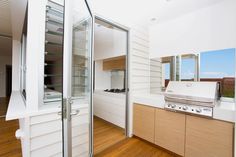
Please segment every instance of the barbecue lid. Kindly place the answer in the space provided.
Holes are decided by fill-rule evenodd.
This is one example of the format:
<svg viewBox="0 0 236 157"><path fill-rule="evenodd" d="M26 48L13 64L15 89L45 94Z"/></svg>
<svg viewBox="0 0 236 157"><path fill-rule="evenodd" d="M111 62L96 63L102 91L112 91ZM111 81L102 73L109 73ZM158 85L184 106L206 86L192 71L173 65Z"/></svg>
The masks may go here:
<svg viewBox="0 0 236 157"><path fill-rule="evenodd" d="M195 101L214 102L217 98L217 89L218 87L217 82L199 82L181 81L170 81L168 85L164 95L169 98L176 99L185 99L191 101Z"/></svg>

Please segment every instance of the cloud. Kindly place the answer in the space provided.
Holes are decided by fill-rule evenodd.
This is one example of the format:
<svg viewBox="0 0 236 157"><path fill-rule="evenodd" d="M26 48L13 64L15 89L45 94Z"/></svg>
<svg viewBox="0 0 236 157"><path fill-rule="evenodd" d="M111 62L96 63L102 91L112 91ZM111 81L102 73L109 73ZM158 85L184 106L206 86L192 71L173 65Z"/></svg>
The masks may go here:
<svg viewBox="0 0 236 157"><path fill-rule="evenodd" d="M191 71L187 71L189 72L182 72L181 75L182 75L181 78L184 79L190 79L194 78L194 73Z"/></svg>
<svg viewBox="0 0 236 157"><path fill-rule="evenodd" d="M212 78L216 77L218 78L229 77L235 77L232 75L227 74L229 73L219 72L207 71L209 72L201 72L201 77L206 77L211 78L214 77Z"/></svg>

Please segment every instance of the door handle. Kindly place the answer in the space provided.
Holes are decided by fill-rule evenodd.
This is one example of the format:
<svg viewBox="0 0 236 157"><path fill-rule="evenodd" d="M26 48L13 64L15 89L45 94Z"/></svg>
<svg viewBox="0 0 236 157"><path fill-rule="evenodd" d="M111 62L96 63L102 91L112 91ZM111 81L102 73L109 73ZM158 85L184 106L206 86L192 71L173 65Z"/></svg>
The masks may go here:
<svg viewBox="0 0 236 157"><path fill-rule="evenodd" d="M75 110L70 113L71 116L79 114L80 110Z"/></svg>

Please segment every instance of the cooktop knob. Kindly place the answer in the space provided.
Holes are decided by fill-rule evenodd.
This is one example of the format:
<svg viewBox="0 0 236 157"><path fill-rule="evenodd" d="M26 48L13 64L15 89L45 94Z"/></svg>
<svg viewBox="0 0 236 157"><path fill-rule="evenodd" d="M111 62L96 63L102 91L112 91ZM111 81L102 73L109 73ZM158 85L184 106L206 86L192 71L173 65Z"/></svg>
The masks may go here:
<svg viewBox="0 0 236 157"><path fill-rule="evenodd" d="M171 108L175 108L176 106L177 105L173 104L172 103Z"/></svg>
<svg viewBox="0 0 236 157"><path fill-rule="evenodd" d="M198 107L196 110L197 113L200 113L201 111L200 107L199 109Z"/></svg>
<svg viewBox="0 0 236 157"><path fill-rule="evenodd" d="M189 108L187 106L183 106L183 110L187 110Z"/></svg>

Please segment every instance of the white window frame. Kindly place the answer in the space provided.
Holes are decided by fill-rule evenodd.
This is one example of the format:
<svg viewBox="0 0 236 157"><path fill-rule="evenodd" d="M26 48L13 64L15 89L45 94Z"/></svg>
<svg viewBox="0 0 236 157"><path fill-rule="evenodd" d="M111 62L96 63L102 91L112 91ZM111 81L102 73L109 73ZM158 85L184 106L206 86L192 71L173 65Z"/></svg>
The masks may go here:
<svg viewBox="0 0 236 157"><path fill-rule="evenodd" d="M26 66L26 47L27 43L26 40L27 42L26 36L24 33L22 36L21 45L21 49L20 64L20 91L24 99L26 99L26 71L27 73ZM24 92L25 89L25 94Z"/></svg>

